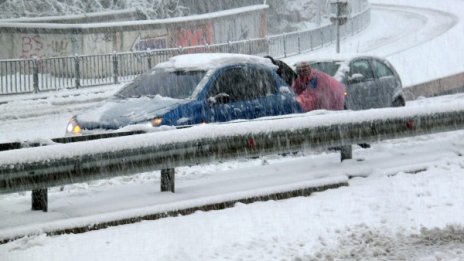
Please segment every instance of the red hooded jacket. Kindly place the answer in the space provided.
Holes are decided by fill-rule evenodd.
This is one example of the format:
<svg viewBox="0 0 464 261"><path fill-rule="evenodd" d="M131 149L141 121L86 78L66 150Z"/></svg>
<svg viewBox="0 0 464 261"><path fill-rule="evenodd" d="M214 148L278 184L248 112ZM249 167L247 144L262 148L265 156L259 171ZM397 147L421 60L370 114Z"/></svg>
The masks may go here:
<svg viewBox="0 0 464 261"><path fill-rule="evenodd" d="M292 87L297 96L297 100L300 104L305 112L319 109L334 110L343 110L345 102L345 85L325 73L312 68L310 75L303 78L300 75L294 82Z"/></svg>

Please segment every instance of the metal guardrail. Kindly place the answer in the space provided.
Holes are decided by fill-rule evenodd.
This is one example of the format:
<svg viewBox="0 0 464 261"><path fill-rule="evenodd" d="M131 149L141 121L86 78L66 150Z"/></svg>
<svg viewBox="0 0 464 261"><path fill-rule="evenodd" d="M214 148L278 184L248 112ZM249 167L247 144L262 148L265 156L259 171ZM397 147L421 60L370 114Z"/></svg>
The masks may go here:
<svg viewBox="0 0 464 261"><path fill-rule="evenodd" d="M98 55L77 55L70 57L60 57L44 58L0 60L0 94L10 94L35 93L70 88L76 88L119 83L131 80L141 73L148 70L158 63L166 61L171 57L179 54L213 52L250 54L259 55L269 55L279 58L302 53L323 47L335 41L335 28L329 24L320 28L304 31L274 35L264 38L246 40L227 43L144 51L140 52L129 52ZM364 29L370 23L370 7L360 13L354 15L345 25L341 26L341 33L342 37L355 34Z"/></svg>
<svg viewBox="0 0 464 261"><path fill-rule="evenodd" d="M161 170L161 191L175 191L174 179L176 167L207 163L217 161L309 150L316 148L324 148L341 146L346 149L345 153L351 158L351 144L376 142L388 139L403 138L432 133L464 129L464 104L428 107L423 111L406 108L391 108L365 111L339 112L332 115L291 117L287 118L202 126L202 132L193 127L177 131L184 132L175 134L179 139L164 140L173 136L172 132L158 132L133 136L97 140L84 142L14 150L0 152L0 193L9 193L32 190L32 209L47 210L47 188L54 186L156 170ZM217 133L215 137L211 137L211 133Z"/></svg>

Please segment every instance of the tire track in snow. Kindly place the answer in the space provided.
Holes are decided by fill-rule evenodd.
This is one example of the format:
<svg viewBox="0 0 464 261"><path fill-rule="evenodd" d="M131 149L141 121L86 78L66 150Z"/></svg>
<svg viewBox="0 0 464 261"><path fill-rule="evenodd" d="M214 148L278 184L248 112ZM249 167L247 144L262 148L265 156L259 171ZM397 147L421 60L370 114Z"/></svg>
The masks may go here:
<svg viewBox="0 0 464 261"><path fill-rule="evenodd" d="M323 249L308 257L304 260L424 260L464 260L464 228L459 225L450 225L444 228L439 228L429 229L425 228L421 229L420 233L411 235L405 235L401 233L394 235L376 228L370 228L364 225L360 225L343 232L338 238L338 243L335 248Z"/></svg>

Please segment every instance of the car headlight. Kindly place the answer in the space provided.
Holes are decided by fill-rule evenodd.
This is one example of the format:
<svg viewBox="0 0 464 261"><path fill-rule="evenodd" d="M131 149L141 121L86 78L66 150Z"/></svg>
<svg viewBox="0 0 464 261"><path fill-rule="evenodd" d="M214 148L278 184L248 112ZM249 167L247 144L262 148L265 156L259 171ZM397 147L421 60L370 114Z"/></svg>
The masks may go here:
<svg viewBox="0 0 464 261"><path fill-rule="evenodd" d="M74 117L72 118L71 118L67 126L66 131L68 133L76 134L80 134L81 132L81 127L78 123L77 121Z"/></svg>
<svg viewBox="0 0 464 261"><path fill-rule="evenodd" d="M151 121L151 123L153 127L157 127L161 125L163 121L163 118L159 117L155 118Z"/></svg>

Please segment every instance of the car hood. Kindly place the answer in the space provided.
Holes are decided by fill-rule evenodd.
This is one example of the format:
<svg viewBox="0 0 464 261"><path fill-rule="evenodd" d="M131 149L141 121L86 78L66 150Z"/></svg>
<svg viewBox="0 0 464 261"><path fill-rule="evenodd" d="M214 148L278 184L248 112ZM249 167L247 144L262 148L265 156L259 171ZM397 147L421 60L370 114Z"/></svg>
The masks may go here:
<svg viewBox="0 0 464 261"><path fill-rule="evenodd" d="M115 129L130 125L149 121L156 117L161 116L182 104L188 103L190 100L180 99L175 99L157 96L153 98L146 97L122 99L115 99L107 102L101 106L76 116L76 120L81 124L81 127L95 129L95 128L110 129Z"/></svg>

